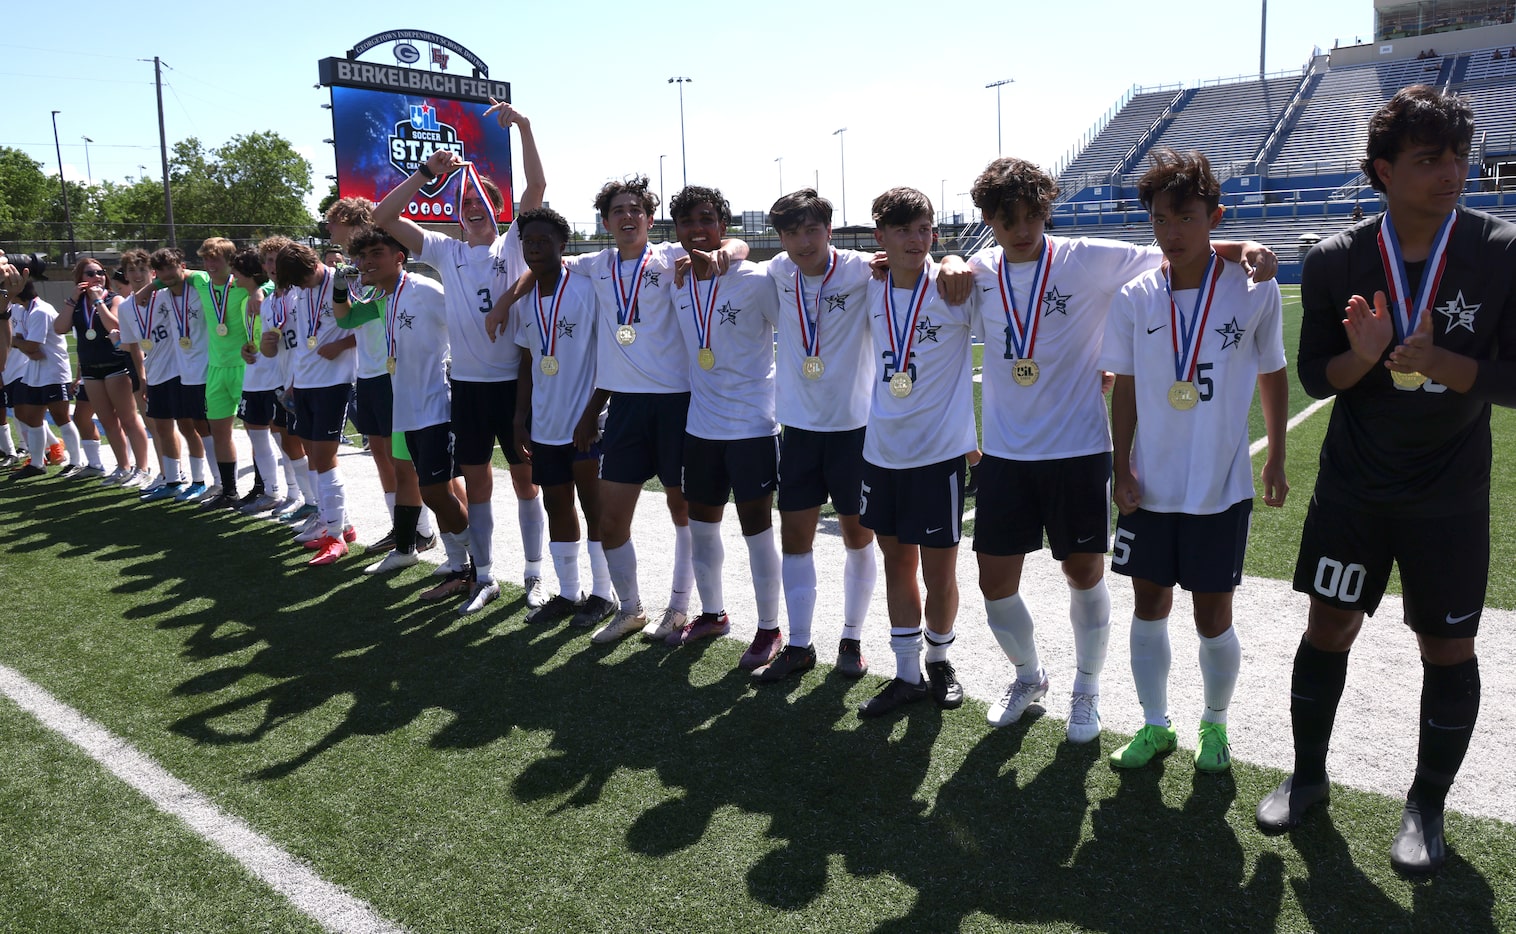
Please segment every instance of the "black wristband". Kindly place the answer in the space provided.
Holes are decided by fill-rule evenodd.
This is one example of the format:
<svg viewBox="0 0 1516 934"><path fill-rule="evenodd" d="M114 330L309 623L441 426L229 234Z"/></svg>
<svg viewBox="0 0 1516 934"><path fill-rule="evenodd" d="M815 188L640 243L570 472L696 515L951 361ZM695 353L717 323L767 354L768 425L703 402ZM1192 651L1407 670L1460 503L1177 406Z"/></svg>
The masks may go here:
<svg viewBox="0 0 1516 934"><path fill-rule="evenodd" d="M417 172L424 176L428 181L436 180L437 174L431 170L427 164L423 162L418 164Z"/></svg>
<svg viewBox="0 0 1516 934"><path fill-rule="evenodd" d="M6 321L12 319L12 313L8 306L0 314L0 321Z"/></svg>
<svg viewBox="0 0 1516 934"><path fill-rule="evenodd" d="M333 303L347 303L349 300L349 292L347 288L334 288L333 293Z"/></svg>

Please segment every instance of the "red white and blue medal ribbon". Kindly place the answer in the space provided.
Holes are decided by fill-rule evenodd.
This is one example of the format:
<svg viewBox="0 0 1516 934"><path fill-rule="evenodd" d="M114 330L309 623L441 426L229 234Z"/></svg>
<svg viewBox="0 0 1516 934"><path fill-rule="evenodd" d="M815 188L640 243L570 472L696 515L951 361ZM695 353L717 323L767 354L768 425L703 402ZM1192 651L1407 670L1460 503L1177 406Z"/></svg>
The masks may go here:
<svg viewBox="0 0 1516 934"><path fill-rule="evenodd" d="M1054 244L1044 236L1043 246L1033 271L1032 288L1025 311L1018 307L1011 279L1011 265L1002 254L999 270L1000 292L1007 322L1006 335L1007 348L1013 353L1016 359L1033 359L1037 334L1041 318L1039 310L1053 264Z"/></svg>
<svg viewBox="0 0 1516 934"><path fill-rule="evenodd" d="M94 339L97 335L95 324L97 319L96 306L96 301L90 299L87 290L82 300L85 306L84 319L86 328L85 339Z"/></svg>
<svg viewBox="0 0 1516 934"><path fill-rule="evenodd" d="M385 340L387 360L394 361L397 357L396 323L398 319L398 310L401 295L407 283L407 273L402 271L396 285L394 292L388 297L385 312Z"/></svg>
<svg viewBox="0 0 1516 934"><path fill-rule="evenodd" d="M273 301L273 310L275 314L274 322L277 330L283 331L288 321L289 307L288 299L290 295L289 289L281 292L276 291L268 296L268 300Z"/></svg>
<svg viewBox="0 0 1516 934"><path fill-rule="evenodd" d="M645 245L641 258L637 263L636 271L629 290L621 271L621 263L618 251L611 251L609 258L612 276L616 284L615 292L617 307L617 326L639 323L638 313L638 304L644 271L651 258L651 245Z"/></svg>
<svg viewBox="0 0 1516 934"><path fill-rule="evenodd" d="M181 288L181 297L182 301L176 304L173 295L169 292L170 310L175 320L177 332L179 336L181 346L186 346L185 342L189 340L189 319L188 300L190 288L188 284L184 283Z"/></svg>
<svg viewBox="0 0 1516 934"><path fill-rule="evenodd" d="M828 246L829 254L828 264L814 302L808 308L805 297L804 277L797 267L795 274L795 289L797 313L804 350L807 357L819 357L819 311L824 291L838 264L838 257L835 248Z"/></svg>
<svg viewBox="0 0 1516 934"><path fill-rule="evenodd" d="M1188 321L1180 312L1174 300L1169 265L1165 263L1163 269L1164 282L1170 305L1172 338L1177 382L1193 382L1205 326L1224 266L1224 261L1212 251Z"/></svg>
<svg viewBox="0 0 1516 934"><path fill-rule="evenodd" d="M227 309L229 305L229 294L232 287L232 281L229 277L218 299L215 282L207 282L214 312L218 326L225 327ZM218 327L218 334L221 332Z"/></svg>
<svg viewBox="0 0 1516 934"><path fill-rule="evenodd" d="M908 373L917 322L927 293L930 277L927 270L923 268L916 285L912 290L906 315L898 321L894 298L893 271L889 272L884 293L887 329L897 373Z"/></svg>
<svg viewBox="0 0 1516 934"><path fill-rule="evenodd" d="M309 310L309 320L307 324L307 347L313 349L316 345L321 325L321 304L325 297L332 278L330 268L324 270L321 286L313 292L309 287L305 289L307 303Z"/></svg>
<svg viewBox="0 0 1516 934"><path fill-rule="evenodd" d="M151 339L152 304L151 299L145 312L133 295L130 299L133 316L138 326L139 338Z"/></svg>
<svg viewBox="0 0 1516 934"><path fill-rule="evenodd" d="M690 296L697 343L701 351L711 352L711 325L717 298L719 283L719 277L713 275L708 300L702 304L698 288L698 280L691 270L687 286Z"/></svg>
<svg viewBox="0 0 1516 934"><path fill-rule="evenodd" d="M498 237L499 229L498 218L492 202L482 185L480 178L472 162L463 163L464 174L459 186L456 208L460 224L464 217L463 204L465 192L470 189L474 191L488 212L492 224Z"/></svg>
<svg viewBox="0 0 1516 934"><path fill-rule="evenodd" d="M557 325L561 303L564 296L569 275L565 264L561 271L548 308L544 308L540 286L534 293L541 351L544 358L556 357L556 347Z"/></svg>
<svg viewBox="0 0 1516 934"><path fill-rule="evenodd" d="M1389 213L1384 213L1378 237L1378 244L1389 290L1389 300L1398 343L1403 343L1415 329L1423 312L1430 312L1446 267L1446 253L1456 221L1456 212L1449 212L1434 238L1417 293L1413 298L1408 287L1409 279L1400 244Z"/></svg>

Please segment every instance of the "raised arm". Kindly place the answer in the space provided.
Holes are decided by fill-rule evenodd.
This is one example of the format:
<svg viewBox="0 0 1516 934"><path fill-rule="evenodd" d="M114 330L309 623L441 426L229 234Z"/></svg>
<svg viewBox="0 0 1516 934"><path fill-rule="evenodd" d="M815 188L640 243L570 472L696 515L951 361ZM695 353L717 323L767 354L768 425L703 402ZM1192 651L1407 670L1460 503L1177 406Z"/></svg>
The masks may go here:
<svg viewBox="0 0 1516 934"><path fill-rule="evenodd" d="M546 188L546 179L529 120L509 103L491 99L491 107L485 112L485 116L493 114L502 128L516 127L520 135L522 148L523 170L525 178L525 185L518 198L521 211L533 210L542 206Z"/></svg>
<svg viewBox="0 0 1516 934"><path fill-rule="evenodd" d="M419 255L423 247L424 231L419 225L401 216L407 205L422 188L437 178L445 177L462 164L462 160L452 150L438 150L427 159L423 166L404 180L387 194L374 209L374 223L383 228L405 246L412 255Z"/></svg>

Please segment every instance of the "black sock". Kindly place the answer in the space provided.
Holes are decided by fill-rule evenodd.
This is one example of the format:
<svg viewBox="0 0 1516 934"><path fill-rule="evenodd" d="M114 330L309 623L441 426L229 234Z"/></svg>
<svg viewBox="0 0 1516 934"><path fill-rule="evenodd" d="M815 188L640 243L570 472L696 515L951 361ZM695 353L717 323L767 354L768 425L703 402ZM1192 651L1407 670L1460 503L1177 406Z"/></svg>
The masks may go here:
<svg viewBox="0 0 1516 934"><path fill-rule="evenodd" d="M257 496L262 496L266 492L263 478L255 462L254 467L254 479L250 492Z"/></svg>
<svg viewBox="0 0 1516 934"><path fill-rule="evenodd" d="M218 462L217 465L220 476L223 495L236 496L237 476L237 467L236 462Z"/></svg>
<svg viewBox="0 0 1516 934"><path fill-rule="evenodd" d="M422 507L397 504L394 509L394 530L395 550L407 554L415 550L417 538L417 527L421 513Z"/></svg>
<svg viewBox="0 0 1516 934"><path fill-rule="evenodd" d="M1295 752L1294 776L1298 784L1317 784L1326 781L1326 759L1336 711L1344 689L1350 652L1330 652L1313 647L1303 636L1294 661L1291 685L1291 715Z"/></svg>
<svg viewBox="0 0 1516 934"><path fill-rule="evenodd" d="M1420 711L1421 720L1416 776L1407 799L1427 809L1441 812L1447 794L1466 754L1479 711L1481 688L1477 657L1452 665L1435 665L1423 660L1424 677Z"/></svg>

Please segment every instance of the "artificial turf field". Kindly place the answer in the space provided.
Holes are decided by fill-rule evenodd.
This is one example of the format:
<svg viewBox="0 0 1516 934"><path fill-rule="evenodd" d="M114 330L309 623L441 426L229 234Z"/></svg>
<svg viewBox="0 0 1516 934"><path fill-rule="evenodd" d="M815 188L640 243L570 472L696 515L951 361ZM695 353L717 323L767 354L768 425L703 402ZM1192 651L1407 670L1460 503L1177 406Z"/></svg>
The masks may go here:
<svg viewBox="0 0 1516 934"><path fill-rule="evenodd" d="M1238 763L1231 776L1198 776L1182 755L1157 768L1117 776L1102 759L1122 738L1079 747L1062 742L1062 722L1039 717L996 732L984 726L982 703L946 715L922 706L900 720L859 722L851 711L880 681L846 682L820 667L792 685L756 692L734 666L741 647L725 639L676 653L634 642L600 650L564 627L526 628L518 590L477 618L413 601L422 569L387 579L308 573L270 524L228 517L200 522L187 507L139 509L100 487L39 481L0 484L0 575L9 593L0 614L0 661L80 710L396 924L415 931L613 931L1276 930L1516 930L1516 826L1449 815L1454 856L1434 883L1398 879L1383 854L1401 802L1337 787L1330 810L1287 837L1266 838L1253 829L1252 806L1282 775ZM301 931L318 924L6 700L0 706L0 931ZM1286 509L1273 545L1256 512L1249 572L1278 577L1293 557ZM1303 513L1320 440L1309 420L1290 437L1292 498ZM1497 531L1512 527L1511 464L1498 458ZM1509 556L1494 563L1490 605L1511 607Z"/></svg>

